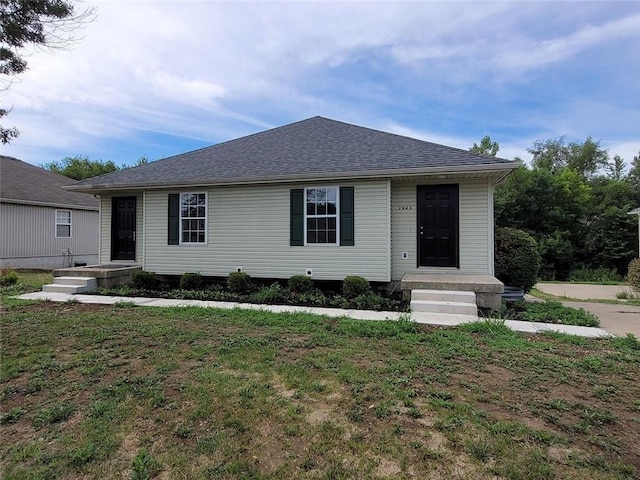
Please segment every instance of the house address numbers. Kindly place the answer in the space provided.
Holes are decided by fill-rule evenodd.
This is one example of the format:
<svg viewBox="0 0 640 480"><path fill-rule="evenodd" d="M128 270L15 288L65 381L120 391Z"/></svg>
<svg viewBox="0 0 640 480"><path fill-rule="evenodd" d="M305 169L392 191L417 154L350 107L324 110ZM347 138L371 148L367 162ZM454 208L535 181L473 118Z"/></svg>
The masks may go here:
<svg viewBox="0 0 640 480"><path fill-rule="evenodd" d="M401 205L397 207L397 210L402 211L409 210L413 210L414 208L414 206L412 205Z"/></svg>

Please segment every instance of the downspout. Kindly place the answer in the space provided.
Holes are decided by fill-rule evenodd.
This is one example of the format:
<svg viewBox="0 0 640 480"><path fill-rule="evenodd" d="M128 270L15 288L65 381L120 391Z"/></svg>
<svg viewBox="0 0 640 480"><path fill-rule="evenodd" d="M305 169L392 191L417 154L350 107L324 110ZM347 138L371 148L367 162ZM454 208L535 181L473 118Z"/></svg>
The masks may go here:
<svg viewBox="0 0 640 480"><path fill-rule="evenodd" d="M494 200L494 193L495 183L488 179L488 229L489 227L488 236L488 242L489 274L493 276L495 275L495 223Z"/></svg>

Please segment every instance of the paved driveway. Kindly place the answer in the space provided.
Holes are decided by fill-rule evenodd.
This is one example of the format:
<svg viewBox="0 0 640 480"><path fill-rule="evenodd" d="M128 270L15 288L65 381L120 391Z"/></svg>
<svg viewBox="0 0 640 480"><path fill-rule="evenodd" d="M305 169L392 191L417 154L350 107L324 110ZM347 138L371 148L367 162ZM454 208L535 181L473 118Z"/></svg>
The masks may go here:
<svg viewBox="0 0 640 480"><path fill-rule="evenodd" d="M562 301L562 304L574 308L581 308L594 314L600 319L600 326L611 333L623 336L630 332L640 339L640 307L628 305L586 302L580 302L579 299L616 299L616 294L621 291L630 291L630 286L619 286L601 285L540 283L535 286L539 290L553 295L569 297L577 301Z"/></svg>

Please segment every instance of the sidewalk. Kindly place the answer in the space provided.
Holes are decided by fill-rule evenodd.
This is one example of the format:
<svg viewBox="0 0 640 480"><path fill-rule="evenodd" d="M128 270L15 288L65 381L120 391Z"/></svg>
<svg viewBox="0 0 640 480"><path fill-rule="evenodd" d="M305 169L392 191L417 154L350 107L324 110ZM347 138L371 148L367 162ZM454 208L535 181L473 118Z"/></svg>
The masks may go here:
<svg viewBox="0 0 640 480"><path fill-rule="evenodd" d="M126 302L141 306L158 307L186 307L190 306L229 309L235 308L267 311L275 313L307 313L332 317L345 317L361 320L399 320L407 317L407 313L364 310L350 310L334 308L310 307L275 305L260 305L243 303L191 300L185 300L133 297L123 297L80 294L76 295L47 292L34 292L16 297L25 300L46 300L58 302L63 302L76 300L82 303L105 304L115 304L121 302ZM538 333L552 331L585 337L597 338L612 336L608 331L598 328L506 320L505 325L516 331L531 333ZM436 326L454 326L469 322L478 321L478 318L470 315L422 314L411 314L410 319L418 323Z"/></svg>

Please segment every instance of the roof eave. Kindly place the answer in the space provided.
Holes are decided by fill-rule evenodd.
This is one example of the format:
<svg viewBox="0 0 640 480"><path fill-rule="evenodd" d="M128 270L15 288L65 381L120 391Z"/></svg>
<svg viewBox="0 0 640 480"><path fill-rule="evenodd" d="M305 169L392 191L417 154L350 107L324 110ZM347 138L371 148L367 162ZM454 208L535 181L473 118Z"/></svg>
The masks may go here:
<svg viewBox="0 0 640 480"><path fill-rule="evenodd" d="M69 185L62 187L67 190L88 193L93 193L109 191L127 191L131 190L215 186L262 184L309 181L324 181L328 180L386 178L413 176L423 176L466 173L484 173L499 176L500 180L510 173L517 166L516 162L472 165L448 166L421 168L390 169L363 171L350 171L338 173L326 173L286 175L269 177L251 177L229 178L218 180L179 182L152 182L140 184L123 184L117 185L99 184Z"/></svg>
<svg viewBox="0 0 640 480"><path fill-rule="evenodd" d="M0 198L0 202L4 203L24 205L34 206L38 206L63 209L76 210L99 211L99 207L97 206L80 205L76 204L70 204L54 202L46 202L26 200L18 199L4 198Z"/></svg>

